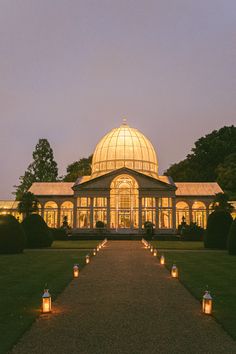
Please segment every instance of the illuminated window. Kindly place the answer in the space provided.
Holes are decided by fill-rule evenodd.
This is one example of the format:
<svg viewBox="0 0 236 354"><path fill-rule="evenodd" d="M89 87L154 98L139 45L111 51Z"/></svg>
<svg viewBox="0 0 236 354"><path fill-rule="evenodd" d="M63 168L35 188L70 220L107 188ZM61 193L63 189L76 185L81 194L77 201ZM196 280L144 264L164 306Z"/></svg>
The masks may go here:
<svg viewBox="0 0 236 354"><path fill-rule="evenodd" d="M61 206L61 214L60 225L61 227L66 216L68 224L71 228L73 225L73 207L74 207L73 203L69 201L65 201Z"/></svg>
<svg viewBox="0 0 236 354"><path fill-rule="evenodd" d="M90 228L90 210L88 209L78 209L77 212L77 226L80 228L85 229Z"/></svg>
<svg viewBox="0 0 236 354"><path fill-rule="evenodd" d="M172 224L172 210L170 209L160 209L159 212L159 228L162 229L169 229L173 227Z"/></svg>
<svg viewBox="0 0 236 354"><path fill-rule="evenodd" d="M172 207L172 198L159 198L158 200L158 204L159 208L167 208Z"/></svg>
<svg viewBox="0 0 236 354"><path fill-rule="evenodd" d="M124 174L117 177L113 180L111 184L110 200L111 214L110 212L111 220L110 227L117 229L134 228L138 228L138 185L136 181L133 177Z"/></svg>
<svg viewBox="0 0 236 354"><path fill-rule="evenodd" d="M145 208L155 208L156 204L155 202L155 198L149 197L144 197L146 198L142 198L142 207Z"/></svg>
<svg viewBox="0 0 236 354"><path fill-rule="evenodd" d="M107 198L103 197L95 197L94 200L94 207L106 207L107 205Z"/></svg>
<svg viewBox="0 0 236 354"><path fill-rule="evenodd" d="M180 201L176 203L176 223L178 227L184 219L187 224L191 223L190 222L190 218L189 207L187 203L183 201Z"/></svg>
<svg viewBox="0 0 236 354"><path fill-rule="evenodd" d="M89 207L90 205L90 198L84 197L79 197L78 200L78 207Z"/></svg>
<svg viewBox="0 0 236 354"><path fill-rule="evenodd" d="M200 201L195 201L192 206L192 218L193 222L197 223L197 225L202 227L205 228L206 228L207 215L206 214L206 207L204 203Z"/></svg>
<svg viewBox="0 0 236 354"><path fill-rule="evenodd" d="M49 227L55 228L59 225L57 225L58 213L58 208L57 204L53 201L48 201L44 206L44 219L45 221Z"/></svg>

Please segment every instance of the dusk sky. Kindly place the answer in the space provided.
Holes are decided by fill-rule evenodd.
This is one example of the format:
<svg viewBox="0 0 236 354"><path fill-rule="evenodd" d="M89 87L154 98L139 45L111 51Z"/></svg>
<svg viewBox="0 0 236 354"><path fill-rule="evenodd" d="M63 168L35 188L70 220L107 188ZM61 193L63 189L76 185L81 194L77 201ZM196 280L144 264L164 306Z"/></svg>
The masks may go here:
<svg viewBox="0 0 236 354"><path fill-rule="evenodd" d="M65 174L67 165L92 153L97 142L111 129L120 125L123 117L127 118L129 125L138 129L150 138L158 154L160 174L172 164L186 157L198 138L225 125L236 124L236 0L82 0L0 0L0 105L1 109L0 154L1 170L0 199L14 198L11 193L32 159L32 153L39 138L47 138L53 148L60 175Z"/></svg>

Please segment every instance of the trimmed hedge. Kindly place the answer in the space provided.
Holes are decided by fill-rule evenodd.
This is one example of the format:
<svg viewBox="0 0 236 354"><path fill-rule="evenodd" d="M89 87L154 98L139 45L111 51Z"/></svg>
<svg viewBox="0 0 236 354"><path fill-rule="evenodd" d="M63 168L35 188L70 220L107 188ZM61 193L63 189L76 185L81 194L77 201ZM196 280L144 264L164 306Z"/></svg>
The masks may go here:
<svg viewBox="0 0 236 354"><path fill-rule="evenodd" d="M209 215L207 223L207 229L204 235L204 244L205 248L227 249L227 240L230 227L233 219L230 213L226 211L214 211L213 213Z"/></svg>
<svg viewBox="0 0 236 354"><path fill-rule="evenodd" d="M22 253L25 247L26 241L26 239L24 231L21 225L16 219L14 216L10 215L0 215L0 253L3 254L9 254Z"/></svg>
<svg viewBox="0 0 236 354"><path fill-rule="evenodd" d="M27 239L27 247L30 248L37 248L50 247L53 241L53 240L50 229L49 228L41 216L37 214L31 214L23 220L22 225L24 229Z"/></svg>
<svg viewBox="0 0 236 354"><path fill-rule="evenodd" d="M190 223L190 225L185 224L180 230L181 240L186 241L201 241L203 240L204 230L203 228L199 226L195 223Z"/></svg>
<svg viewBox="0 0 236 354"><path fill-rule="evenodd" d="M68 238L66 230L63 228L50 228L51 233L53 238L53 240L67 240Z"/></svg>
<svg viewBox="0 0 236 354"><path fill-rule="evenodd" d="M228 249L228 253L231 255L236 255L236 219L234 219L232 223L229 231L228 240L228 245L227 243Z"/></svg>

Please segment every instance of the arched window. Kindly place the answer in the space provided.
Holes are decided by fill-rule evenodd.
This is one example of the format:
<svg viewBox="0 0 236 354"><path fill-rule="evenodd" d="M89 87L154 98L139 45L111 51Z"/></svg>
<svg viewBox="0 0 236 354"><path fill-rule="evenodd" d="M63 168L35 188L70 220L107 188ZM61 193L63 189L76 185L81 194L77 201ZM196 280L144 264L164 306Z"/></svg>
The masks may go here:
<svg viewBox="0 0 236 354"><path fill-rule="evenodd" d="M182 221L185 221L188 225L190 222L189 205L187 203L183 201L180 201L176 203L176 222L177 228L180 225Z"/></svg>
<svg viewBox="0 0 236 354"><path fill-rule="evenodd" d="M138 183L134 178L129 175L124 174L117 177L112 181L111 186L110 198L111 218L111 228L121 229L138 228Z"/></svg>
<svg viewBox="0 0 236 354"><path fill-rule="evenodd" d="M197 223L197 225L202 227L205 228L206 228L206 222L207 218L206 211L206 205L201 201L195 201L192 206L192 218L193 222Z"/></svg>
<svg viewBox="0 0 236 354"><path fill-rule="evenodd" d="M44 219L48 226L54 228L58 226L57 224L58 214L58 205L53 201L49 201L45 204L44 209Z"/></svg>
<svg viewBox="0 0 236 354"><path fill-rule="evenodd" d="M62 203L61 208L60 222L60 226L62 226L65 219L67 219L68 225L68 226L73 227L73 203L69 201L66 201Z"/></svg>

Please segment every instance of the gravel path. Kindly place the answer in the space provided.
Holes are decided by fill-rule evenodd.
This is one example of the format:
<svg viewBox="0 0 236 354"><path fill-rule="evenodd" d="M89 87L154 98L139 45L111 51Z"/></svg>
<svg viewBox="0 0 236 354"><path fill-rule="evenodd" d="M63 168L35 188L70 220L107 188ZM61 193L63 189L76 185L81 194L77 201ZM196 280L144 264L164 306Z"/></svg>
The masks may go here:
<svg viewBox="0 0 236 354"><path fill-rule="evenodd" d="M41 316L13 349L12 354L108 354L119 353L123 354L180 353L228 353L236 353L236 344L211 317L202 315L200 311L200 305L176 279L171 279L167 270L162 268L150 253L143 249L141 242L129 241L111 241L83 270L78 279L74 279L54 304L54 314Z"/></svg>

